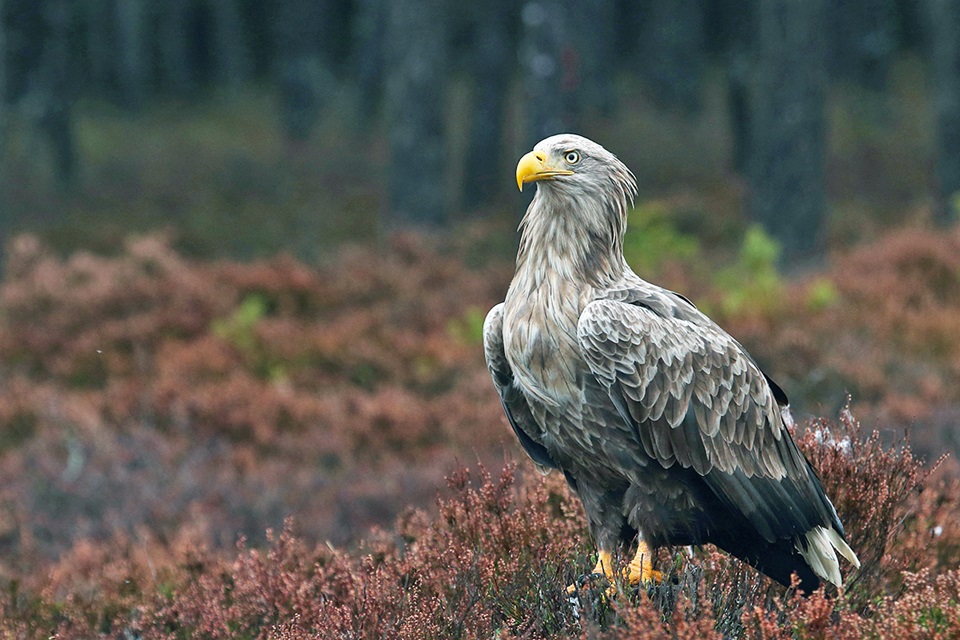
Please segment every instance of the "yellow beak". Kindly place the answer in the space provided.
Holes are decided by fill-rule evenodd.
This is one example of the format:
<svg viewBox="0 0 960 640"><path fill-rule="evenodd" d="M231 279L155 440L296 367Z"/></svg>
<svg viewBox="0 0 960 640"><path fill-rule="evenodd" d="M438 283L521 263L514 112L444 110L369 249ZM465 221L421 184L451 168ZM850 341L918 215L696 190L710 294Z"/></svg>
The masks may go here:
<svg viewBox="0 0 960 640"><path fill-rule="evenodd" d="M522 191L524 184L537 181L553 179L558 176L568 175L572 175L573 171L553 167L547 164L547 158L545 153L540 151L531 151L523 156L518 163L516 174L518 188Z"/></svg>

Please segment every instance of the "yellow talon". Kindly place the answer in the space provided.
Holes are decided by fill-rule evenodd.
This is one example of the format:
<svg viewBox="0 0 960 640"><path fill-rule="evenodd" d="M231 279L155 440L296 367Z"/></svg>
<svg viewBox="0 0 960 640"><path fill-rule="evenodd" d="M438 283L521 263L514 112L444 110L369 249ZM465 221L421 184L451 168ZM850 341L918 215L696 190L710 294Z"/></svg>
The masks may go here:
<svg viewBox="0 0 960 640"><path fill-rule="evenodd" d="M653 569L651 560L652 552L642 539L638 545L637 551L632 561L621 573L622 578L630 585L657 583L663 581L663 574L659 571ZM613 596L616 592L616 576L613 570L613 560L610 551L599 550L597 563L590 575L603 575L610 584L605 591L607 596ZM579 585L575 583L567 587L567 594L573 594L578 591Z"/></svg>
<svg viewBox="0 0 960 640"><path fill-rule="evenodd" d="M653 569L651 559L652 555L652 551L644 541L640 540L638 544L638 549L633 559L627 567L627 580L630 585L653 583L660 583L663 579L663 574L659 571Z"/></svg>
<svg viewBox="0 0 960 640"><path fill-rule="evenodd" d="M611 587L608 587L608 592L612 587L614 580L613 565L612 557L609 551L599 550L597 563L592 571L585 577L589 577L595 575L602 575L610 582ZM572 594L576 593L581 585L586 584L586 580L581 579L576 583L572 584L567 587L567 593Z"/></svg>

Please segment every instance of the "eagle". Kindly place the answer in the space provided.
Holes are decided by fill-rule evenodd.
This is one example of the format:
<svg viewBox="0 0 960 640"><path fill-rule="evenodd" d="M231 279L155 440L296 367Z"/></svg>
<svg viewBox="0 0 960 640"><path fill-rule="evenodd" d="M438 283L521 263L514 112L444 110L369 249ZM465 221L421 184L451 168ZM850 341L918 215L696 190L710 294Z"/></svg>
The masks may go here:
<svg viewBox="0 0 960 640"><path fill-rule="evenodd" d="M792 421L787 397L739 343L681 295L642 280L622 257L629 208L637 194L636 177L617 157L598 144L575 134L546 137L518 161L517 187L536 182L537 191L522 220L515 274L503 301L488 312L483 329L485 359L508 420L522 447L539 468L560 470L583 506L599 557L593 572L614 581L613 554L636 543L634 559L618 573L631 585L662 581L651 560L652 549L665 545L713 544L787 586L796 573L803 591L810 593L824 581L841 586L838 553L859 568L859 559L848 544L842 524L817 475L790 435Z"/></svg>

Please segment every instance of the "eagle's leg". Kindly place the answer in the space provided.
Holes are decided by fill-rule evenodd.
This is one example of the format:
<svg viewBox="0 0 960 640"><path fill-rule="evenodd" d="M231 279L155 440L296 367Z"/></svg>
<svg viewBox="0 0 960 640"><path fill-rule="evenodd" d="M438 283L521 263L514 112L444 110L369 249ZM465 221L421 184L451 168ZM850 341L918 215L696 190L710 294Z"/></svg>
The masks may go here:
<svg viewBox="0 0 960 640"><path fill-rule="evenodd" d="M615 582L615 575L613 569L613 560L611 552L605 550L599 549L597 563L591 572L581 577L573 584L567 586L567 593L572 594L577 593L578 589L594 578L605 577L610 585L607 590L611 596L615 593L614 580Z"/></svg>
<svg viewBox="0 0 960 640"><path fill-rule="evenodd" d="M643 585L662 582L664 574L652 568L652 550L641 537L638 542L637 552L628 566L621 571L621 577L628 585ZM593 570L576 583L567 587L567 593L571 594L576 593L579 587L586 583L588 579L602 576L606 578L609 584L606 590L606 595L611 597L616 594L616 575L614 571L612 554L608 551L600 549L598 553L598 560Z"/></svg>
<svg viewBox="0 0 960 640"><path fill-rule="evenodd" d="M595 575L602 575L611 580L615 577L612 569L613 565L612 554L608 551L602 550L598 550L598 559L596 565L591 573Z"/></svg>
<svg viewBox="0 0 960 640"><path fill-rule="evenodd" d="M662 581L663 577L661 572L653 569L651 560L652 556L652 551L643 539L639 537L637 551L633 559L627 567L626 575L628 583L632 585L651 583L658 583Z"/></svg>

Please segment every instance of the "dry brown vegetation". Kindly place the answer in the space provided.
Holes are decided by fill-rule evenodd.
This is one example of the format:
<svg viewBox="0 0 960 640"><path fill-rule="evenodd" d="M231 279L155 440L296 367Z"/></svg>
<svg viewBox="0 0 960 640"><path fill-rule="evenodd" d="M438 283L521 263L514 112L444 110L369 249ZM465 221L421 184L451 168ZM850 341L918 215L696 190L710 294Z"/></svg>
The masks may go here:
<svg viewBox="0 0 960 640"><path fill-rule="evenodd" d="M162 234L132 239L111 257L82 253L60 258L31 236L17 237L10 248L0 299L0 630L3 637L282 638L305 637L436 638L465 637L701 638L956 637L960 634L960 485L956 465L949 459L935 472L915 456L916 445L931 460L953 446L960 393L960 234L905 230L838 257L817 274L781 284L763 305L724 312L723 291L691 267L664 266L661 274L722 316L724 324L799 396L852 393L861 428L847 410L835 420L809 420L797 437L832 495L865 567L850 576L846 591L799 599L711 549L662 551L659 560L671 578L648 594L623 590L616 600L600 598L600 585L571 602L563 589L593 563L578 504L559 478L534 476L510 436L476 342L485 309L501 298L510 274L509 262L491 260L468 266L463 254L486 238L482 229L440 246L416 236L400 236L381 249L348 251L333 265L314 269L285 256L250 264L194 261L177 253ZM910 427L912 446L888 435Z"/></svg>

